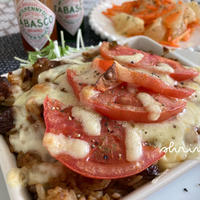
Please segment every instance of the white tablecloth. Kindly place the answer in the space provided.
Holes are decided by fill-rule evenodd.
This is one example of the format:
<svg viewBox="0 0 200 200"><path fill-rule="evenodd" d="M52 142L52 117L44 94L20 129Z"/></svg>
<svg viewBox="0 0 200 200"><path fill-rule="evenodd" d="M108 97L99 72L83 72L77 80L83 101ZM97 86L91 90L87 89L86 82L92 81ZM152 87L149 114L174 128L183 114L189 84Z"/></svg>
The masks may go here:
<svg viewBox="0 0 200 200"><path fill-rule="evenodd" d="M19 31L18 23L17 21L15 9L14 4L12 0L0 0L0 37L6 35L16 33L20 32Z"/></svg>

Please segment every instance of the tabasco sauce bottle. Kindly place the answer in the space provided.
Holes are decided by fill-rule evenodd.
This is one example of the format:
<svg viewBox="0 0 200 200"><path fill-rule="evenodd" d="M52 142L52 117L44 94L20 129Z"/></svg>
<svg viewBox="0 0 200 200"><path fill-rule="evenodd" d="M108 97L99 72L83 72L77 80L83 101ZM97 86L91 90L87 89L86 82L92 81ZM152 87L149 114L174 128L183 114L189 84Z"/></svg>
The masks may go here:
<svg viewBox="0 0 200 200"><path fill-rule="evenodd" d="M76 38L76 34L77 36L78 29L83 27L84 10L83 7L83 0L54 0L54 11L56 15L57 23L58 30L64 30L65 38L65 40L69 41L77 39Z"/></svg>
<svg viewBox="0 0 200 200"><path fill-rule="evenodd" d="M41 49L46 45L48 44L48 38L45 36L47 35L53 40L57 39L56 21L56 17L53 11L53 4L52 0L15 0L16 6L17 16L20 29L23 43L26 50L32 50Z"/></svg>

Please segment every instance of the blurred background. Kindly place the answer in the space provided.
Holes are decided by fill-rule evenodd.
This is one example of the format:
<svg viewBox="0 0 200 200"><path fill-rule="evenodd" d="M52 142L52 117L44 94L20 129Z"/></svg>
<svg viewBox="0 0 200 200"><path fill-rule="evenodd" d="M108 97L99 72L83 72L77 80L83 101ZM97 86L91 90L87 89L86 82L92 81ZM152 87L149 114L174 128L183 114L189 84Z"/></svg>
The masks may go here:
<svg viewBox="0 0 200 200"><path fill-rule="evenodd" d="M14 1L12 0L0 0L0 37L10 34L17 33L19 32L18 21L17 23L16 13L14 5ZM85 15L88 15L90 11L100 0L83 0L84 4L84 9Z"/></svg>

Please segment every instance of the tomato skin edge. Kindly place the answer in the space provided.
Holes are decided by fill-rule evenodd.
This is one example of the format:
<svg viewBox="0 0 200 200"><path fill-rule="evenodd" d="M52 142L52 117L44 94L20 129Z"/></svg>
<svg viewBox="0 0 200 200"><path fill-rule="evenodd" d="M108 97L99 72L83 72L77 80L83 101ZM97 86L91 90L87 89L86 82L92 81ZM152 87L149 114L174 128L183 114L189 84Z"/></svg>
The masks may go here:
<svg viewBox="0 0 200 200"><path fill-rule="evenodd" d="M145 110L132 111L125 106L124 105L124 110L120 105L120 109L119 106L112 104L107 105L103 102L102 104L99 104L91 99L86 97L85 95L81 95L81 99L84 104L90 107L103 115L108 117L113 120L117 120L133 122L142 123L156 123L164 121L169 119L181 112L183 111L186 105L186 102L180 102L182 103L178 106L170 110L162 112L160 116L157 120L153 121L149 119L148 114L149 113Z"/></svg>
<svg viewBox="0 0 200 200"><path fill-rule="evenodd" d="M154 57L162 63L162 62L168 64L174 69L174 73L171 73L170 76L174 79L178 81L182 81L192 79L199 75L199 72L193 69L188 69L182 66L179 62L166 58L157 55L153 55ZM103 58L108 59L113 59L115 55L115 53L118 55L120 55L120 48L122 49L123 53L122 55L132 55L135 53L141 53L145 56L148 56L149 54L140 50L130 48L130 47L121 46L119 45L110 50L109 49L109 42L103 42L100 48L100 53ZM116 47L116 52L114 51L115 49ZM135 66L133 65L135 64L131 65L129 66ZM138 65L137 68L140 68ZM141 60L138 64L141 62L142 62ZM141 68L143 68L142 65ZM128 50L129 48L129 52Z"/></svg>
<svg viewBox="0 0 200 200"><path fill-rule="evenodd" d="M77 173L89 178L100 179L114 179L123 178L138 174L144 170L149 167L158 160L165 155L165 153L160 151L160 149L149 146L143 146L143 156L138 160L140 161L130 162L120 166L118 165L113 167L112 165L108 166L106 166L103 164L96 163L90 162L92 163L87 162L87 168L83 162L84 161L78 160L74 162L76 163L72 163L75 167L75 165L81 167L82 170L68 165L68 159L72 160L70 159L72 158L67 158L66 155L59 155L59 156L55 158L58 160L66 166ZM142 168L137 168L137 164L135 163L139 163L142 164ZM133 174L133 168L135 172ZM144 152L148 152L149 153L144 153ZM81 171L83 170L87 170L85 171ZM128 164L128 169L127 167ZM145 160L145 164L144 163Z"/></svg>
<svg viewBox="0 0 200 200"><path fill-rule="evenodd" d="M163 95L173 97L183 99L181 98L186 98L192 95L193 92L194 94L194 90L193 89L185 88L178 88L170 86L165 83L161 80L157 78L151 76L147 74L131 70L130 69L123 66L116 62L115 63L109 70L112 68L113 74L116 74L113 76L117 77L117 79L123 82L126 82L134 84L140 86L138 87L143 87L152 91L156 93L159 93Z"/></svg>

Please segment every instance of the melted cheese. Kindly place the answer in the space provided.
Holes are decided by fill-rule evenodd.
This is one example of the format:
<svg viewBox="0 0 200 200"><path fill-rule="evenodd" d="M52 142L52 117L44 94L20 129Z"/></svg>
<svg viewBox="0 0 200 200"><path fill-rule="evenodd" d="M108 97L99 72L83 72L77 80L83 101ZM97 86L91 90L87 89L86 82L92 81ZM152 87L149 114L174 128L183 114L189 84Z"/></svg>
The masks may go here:
<svg viewBox="0 0 200 200"><path fill-rule="evenodd" d="M64 65L54 68L50 69L39 74L38 79L38 83L42 83L47 81L48 79L48 82L53 82L57 77L66 72L66 69L69 68L69 65Z"/></svg>
<svg viewBox="0 0 200 200"><path fill-rule="evenodd" d="M77 105L78 102L76 98L72 93L68 93L60 91L58 86L54 84L45 82L47 83L43 83L35 85L32 89L24 93L18 98L16 100L14 104L16 106L22 106L26 104L30 98L34 98L36 103L39 105L42 105L44 100L47 95L51 98L57 99L65 104L65 106L70 106Z"/></svg>
<svg viewBox="0 0 200 200"><path fill-rule="evenodd" d="M125 127L126 131L125 141L126 149L126 157L127 161L132 162L132 161L136 161L141 157L143 153L142 148L142 144L141 139L139 135L133 127L129 124L125 123L123 126Z"/></svg>
<svg viewBox="0 0 200 200"><path fill-rule="evenodd" d="M141 61L143 59L144 55L140 53L135 53L137 54L131 55L115 56L115 60L119 62L126 63L137 63ZM165 72L169 73L173 73L174 71L174 69L169 65L165 63L160 63L155 66L151 66L150 69L152 70L154 69L161 72L161 73L165 73Z"/></svg>
<svg viewBox="0 0 200 200"><path fill-rule="evenodd" d="M199 84L200 84L200 75L198 75L198 76L193 79L193 80Z"/></svg>
<svg viewBox="0 0 200 200"><path fill-rule="evenodd" d="M89 70L83 73L78 76L75 77L75 81L79 82L77 83L90 84L95 84L99 78L101 74L97 71L94 69L89 69Z"/></svg>
<svg viewBox="0 0 200 200"><path fill-rule="evenodd" d="M78 139L68 138L62 134L57 135L50 133L46 133L43 140L44 147L45 145L50 153L50 154L55 156L61 154L67 154L76 159L80 159L84 158L88 155L90 151L90 147L88 143L86 141Z"/></svg>
<svg viewBox="0 0 200 200"><path fill-rule="evenodd" d="M134 68L134 71L140 72L148 75L161 80L166 84L172 86L176 85L177 83L178 82L173 79L167 74L161 73L157 73L149 71L145 69L141 69L137 68L139 69Z"/></svg>
<svg viewBox="0 0 200 200"><path fill-rule="evenodd" d="M26 177L28 185L43 184L47 183L50 180L54 178L58 178L62 176L64 173L65 172L64 169L63 165L57 162L53 163L42 163L33 165L28 171L25 168L24 172L26 175Z"/></svg>
<svg viewBox="0 0 200 200"><path fill-rule="evenodd" d="M83 58L82 56L76 56L75 58L73 54L71 58L69 58L69 56L56 59L56 60L61 61L67 64L83 64L84 59Z"/></svg>
<svg viewBox="0 0 200 200"><path fill-rule="evenodd" d="M197 104L189 101L184 112L179 114L173 119L165 121L161 123L154 123L150 124L140 123L135 123L134 126L135 131L139 133L142 138L143 141L160 148L165 147L169 147L170 143L170 142L174 142L174 148L175 146L177 150L179 146L182 146L186 148L192 147L191 146L185 138L186 138L186 134L189 134L194 131L194 128L200 126L200 106ZM180 162L184 160L192 157L192 158L199 155L199 153L198 152L192 153L188 152L188 153L181 151L179 152L171 152L173 153L167 152L166 154L159 162L160 166L164 169L171 167ZM198 144L193 144L194 146L199 144L197 143Z"/></svg>
<svg viewBox="0 0 200 200"><path fill-rule="evenodd" d="M96 112L87 110L76 106L72 108L72 115L76 120L80 121L86 134L90 135L91 136L99 136L101 132L101 116L97 113Z"/></svg>
<svg viewBox="0 0 200 200"><path fill-rule="evenodd" d="M19 96L23 94L23 91L20 86L16 85L13 85L11 88L13 96L15 99L19 97Z"/></svg>
<svg viewBox="0 0 200 200"><path fill-rule="evenodd" d="M58 162L50 163L44 162L42 163L35 164L28 168L24 167L20 169L18 168L14 168L9 171L7 175L7 179L10 186L11 185L12 187L21 186L31 185L40 184L44 184L51 180L55 178L60 179L66 175L64 166L60 163Z"/></svg>
<svg viewBox="0 0 200 200"><path fill-rule="evenodd" d="M25 153L30 151L37 152L41 156L43 160L49 160L49 155L47 151L42 144L42 139L45 131L45 127L43 122L38 118L32 123L28 121L28 117L32 116L35 113L28 113L27 108L31 107L35 104L36 108L41 106L44 100L47 95L52 98L58 99L59 101L63 102L66 107L68 106L77 105L77 100L73 94L60 91L58 87L51 83L43 83L41 84L35 85L32 89L24 93L19 97L16 100L14 104L15 123L15 127L17 131L17 134L10 135L9 140L13 147L16 152L20 152L21 151ZM37 114L37 108L36 111Z"/></svg>
<svg viewBox="0 0 200 200"><path fill-rule="evenodd" d="M127 55L119 56L115 56L114 59L119 62L126 63L135 63L139 62L143 59L144 55L140 53L137 53L133 55Z"/></svg>
<svg viewBox="0 0 200 200"><path fill-rule="evenodd" d="M147 93L138 93L137 97L141 102L145 108L149 113L149 119L153 121L157 120L160 116L162 110L161 105L160 103L155 100L152 96Z"/></svg>
<svg viewBox="0 0 200 200"><path fill-rule="evenodd" d="M73 93L73 90L71 86L67 80L66 75L66 73L65 73L61 75L54 80L54 83L59 87L61 91L70 92L68 93Z"/></svg>
<svg viewBox="0 0 200 200"><path fill-rule="evenodd" d="M22 171L18 168L14 168L10 170L7 175L7 180L9 185L13 187L20 186L25 186L26 182L25 176L23 175Z"/></svg>
<svg viewBox="0 0 200 200"><path fill-rule="evenodd" d="M165 72L172 73L174 72L174 69L172 67L165 63L160 63L154 67L161 72Z"/></svg>
<svg viewBox="0 0 200 200"><path fill-rule="evenodd" d="M174 86L177 85L177 81L176 81L173 79L167 74L159 74L158 77L159 75L159 79L160 79L166 84L170 86Z"/></svg>
<svg viewBox="0 0 200 200"><path fill-rule="evenodd" d="M43 72L39 75L38 79L38 83L43 83L47 81L50 82L57 84L58 87L66 92L74 93L70 85L67 80L66 70L69 69L71 69L75 71L78 75L82 74L83 78L81 79L84 79L84 74L88 74L87 73L89 70L90 72L91 65L90 63L86 63L78 62L75 64L68 64L59 66ZM92 76L92 73L90 73L90 76ZM70 62L72 62L71 59ZM87 75L85 75L86 78Z"/></svg>
<svg viewBox="0 0 200 200"><path fill-rule="evenodd" d="M97 96L99 93L99 91L93 89L93 87L89 86L87 86L83 88L81 92L81 94L83 97L90 98Z"/></svg>
<svg viewBox="0 0 200 200"><path fill-rule="evenodd" d="M184 81L186 82L183 82L184 86L188 87L189 88L196 90L195 91L189 98L191 101L196 102L200 102L200 90L199 89L200 85L195 82L188 81Z"/></svg>
<svg viewBox="0 0 200 200"><path fill-rule="evenodd" d="M39 121L34 122L36 123L31 124L27 119L28 114L25 108L21 107L14 107L15 119L15 127L18 133L10 135L9 140L15 151L16 152L24 152L22 153L31 152L36 152L41 156L43 160L47 160L49 159L49 155L46 149L43 147L42 142L43 135L45 131L45 128L43 122Z"/></svg>
<svg viewBox="0 0 200 200"><path fill-rule="evenodd" d="M76 72L76 75L80 75L85 73L86 72L91 69L91 64L89 61L89 63L75 64L70 66L69 69L71 69Z"/></svg>

